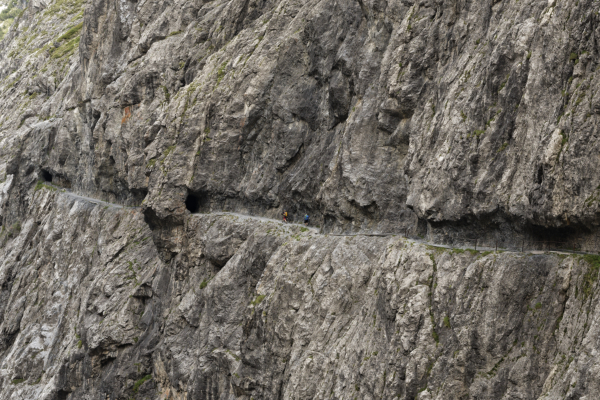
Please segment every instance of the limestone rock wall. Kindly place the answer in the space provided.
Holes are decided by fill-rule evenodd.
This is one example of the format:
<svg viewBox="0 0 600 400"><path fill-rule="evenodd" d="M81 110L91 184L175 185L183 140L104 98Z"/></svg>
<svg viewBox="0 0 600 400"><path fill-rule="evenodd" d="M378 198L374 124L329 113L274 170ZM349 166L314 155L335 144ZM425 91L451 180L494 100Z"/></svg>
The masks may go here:
<svg viewBox="0 0 600 400"><path fill-rule="evenodd" d="M0 398L73 399L231 399L398 398L407 399L593 398L597 392L598 264L595 257L455 251L417 244L400 237L379 238L321 236L300 227L224 216L188 215L179 236L180 252L167 264L162 261L141 211L109 208L68 198L62 193L44 188L35 193L28 218L2 243L0 273L2 284L1 301Z"/></svg>
<svg viewBox="0 0 600 400"><path fill-rule="evenodd" d="M600 251L597 235L600 179L598 171L598 1L284 0L36 0L10 3L21 10L0 44L0 399L306 399L321 398L482 399L593 398L598 391L597 257L548 254L484 253L428 247L399 236L343 238L326 234L345 232L407 233L441 243L459 243L466 237L510 247L525 240L559 240L587 251ZM277 218L285 208L296 221L308 212L321 234L292 226L214 215L223 210ZM76 199L61 188L95 198L138 208L119 208Z"/></svg>
<svg viewBox="0 0 600 400"><path fill-rule="evenodd" d="M418 220L434 234L445 229L476 230L507 242L515 236L582 236L596 231L598 222L597 121L596 90L598 5L596 1L344 1L190 1L130 2L75 1L30 4L2 43L2 157L5 174L16 174L26 186L44 169L65 185L95 196L145 206L152 217L169 224L181 224L188 195L196 196L204 210L227 209L276 216L284 208L298 215L308 212L328 231L418 232ZM26 142L36 142L24 163Z"/></svg>

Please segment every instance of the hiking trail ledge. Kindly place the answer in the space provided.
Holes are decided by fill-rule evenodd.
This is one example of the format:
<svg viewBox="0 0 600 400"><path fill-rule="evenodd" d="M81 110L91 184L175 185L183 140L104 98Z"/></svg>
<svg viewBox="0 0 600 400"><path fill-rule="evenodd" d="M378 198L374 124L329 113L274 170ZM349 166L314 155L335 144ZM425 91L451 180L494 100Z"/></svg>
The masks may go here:
<svg viewBox="0 0 600 400"><path fill-rule="evenodd" d="M301 224L291 222L285 223L281 220L232 212L218 211L214 212L206 213L200 215L210 214L217 216L231 216L238 220L244 221L249 220L259 222L263 222L280 224L283 227L296 227L301 226L301 232L310 231L314 234L322 234L320 227L311 226L305 227ZM410 243L417 243L456 251L465 250L477 252L477 245L475 248L467 246L454 246L438 243L431 242L423 239L416 239L401 235L400 233L362 233L343 234L325 234L326 236L351 237L357 236L378 237L403 237ZM77 200L81 200L106 207L126 209L142 209L138 206L126 206L108 202L93 198L76 194L70 191L47 182L41 183L38 184L52 190L57 190L62 194L70 198ZM560 254L580 254L597 255L597 252L574 251L565 249L556 249L528 248L526 253L533 254L541 254L546 252ZM502 251L513 251L518 252L518 250L494 247L479 246L479 252ZM198 215L197 212L192 215Z"/></svg>
<svg viewBox="0 0 600 400"><path fill-rule="evenodd" d="M4 229L0 256L2 276L11 276L2 306L2 392L21 398L96 398L120 394L137 398L211 398L216 392L239 398L290 398L303 394L304 398L348 397L407 398L457 398L464 395L490 399L505 396L561 398L566 394L595 391L597 357L592 356L600 326L596 320L598 257L588 255L497 253L445 249L412 242L402 237L327 236L299 226L232 215L188 214L184 224L169 232L151 231L141 211L110 207L95 200L44 188L34 192L21 226ZM154 243L170 242L167 254Z"/></svg>
<svg viewBox="0 0 600 400"><path fill-rule="evenodd" d="M556 241L593 253L600 250L600 95L600 19L597 0L520 1L364 0L218 0L214 1L22 0L0 3L0 107L0 400L29 399L56 400L227 400L398 399L402 400L595 399L600 391L600 333L599 286L600 259L596 255L444 248L467 238L507 248L522 248L523 242ZM279 217L284 209L294 215L309 214L317 229L262 219ZM373 236L388 232L410 236Z"/></svg>

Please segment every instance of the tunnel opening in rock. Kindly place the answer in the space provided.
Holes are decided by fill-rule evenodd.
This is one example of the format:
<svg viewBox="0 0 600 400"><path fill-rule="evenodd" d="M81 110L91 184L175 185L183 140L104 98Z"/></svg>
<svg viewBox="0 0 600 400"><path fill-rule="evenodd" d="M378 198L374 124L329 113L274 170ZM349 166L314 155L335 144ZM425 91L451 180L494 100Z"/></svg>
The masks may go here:
<svg viewBox="0 0 600 400"><path fill-rule="evenodd" d="M51 173L48 171L44 169L42 169L40 175L41 179L42 179L46 182L52 183L51 182L53 181L53 177Z"/></svg>
<svg viewBox="0 0 600 400"><path fill-rule="evenodd" d="M592 233L588 228L582 225L574 224L569 226L555 227L549 227L532 225L528 227L529 240L537 244L537 247L542 248L545 246L551 246L559 248L571 248L578 249L582 246L586 236Z"/></svg>
<svg viewBox="0 0 600 400"><path fill-rule="evenodd" d="M135 205L141 205L148 193L148 190L145 188L140 188L138 189L132 189L131 192L133 199Z"/></svg>
<svg viewBox="0 0 600 400"><path fill-rule="evenodd" d="M66 400L68 397L70 393L61 389L57 392L56 397L59 400Z"/></svg>
<svg viewBox="0 0 600 400"><path fill-rule="evenodd" d="M198 213L206 206L207 202L206 196L200 193L194 192L189 192L185 201L186 208L192 213Z"/></svg>

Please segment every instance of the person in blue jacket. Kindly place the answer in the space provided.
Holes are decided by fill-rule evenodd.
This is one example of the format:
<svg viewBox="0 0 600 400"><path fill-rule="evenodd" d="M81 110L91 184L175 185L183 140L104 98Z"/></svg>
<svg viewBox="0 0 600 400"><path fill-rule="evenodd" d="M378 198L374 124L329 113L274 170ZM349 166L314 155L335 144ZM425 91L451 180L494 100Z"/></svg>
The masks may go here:
<svg viewBox="0 0 600 400"><path fill-rule="evenodd" d="M309 222L309 216L307 213L304 217L304 225L307 226L308 226Z"/></svg>

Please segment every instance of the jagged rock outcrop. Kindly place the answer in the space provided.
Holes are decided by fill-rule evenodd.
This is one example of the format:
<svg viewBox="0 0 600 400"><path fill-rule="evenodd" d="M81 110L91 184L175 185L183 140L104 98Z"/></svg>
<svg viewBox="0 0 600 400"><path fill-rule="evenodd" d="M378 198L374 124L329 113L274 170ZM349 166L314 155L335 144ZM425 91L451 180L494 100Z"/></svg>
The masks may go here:
<svg viewBox="0 0 600 400"><path fill-rule="evenodd" d="M598 100L598 6L595 0L448 1L432 0L238 0L192 1L38 0L10 2L11 27L0 43L0 399L28 398L53 399L226 399L399 398L404 399L593 398L597 392L597 287L599 263L597 257L493 252L488 254L430 247L391 234L426 237L435 243L461 243L470 238L499 247L521 245L527 240L557 240L586 251L599 251ZM319 231L213 213L225 211L275 218L287 209L296 222L307 212ZM62 189L135 208L119 208L74 197ZM326 233L390 233L385 237L336 237Z"/></svg>
<svg viewBox="0 0 600 400"><path fill-rule="evenodd" d="M323 236L299 227L230 216L188 215L179 237L180 251L168 264L163 263L141 211L98 206L43 187L33 195L28 217L2 247L2 278L0 398L75 399L133 398L140 399L226 399L401 398L407 399L592 398L598 390L597 369L598 262L596 257L458 251L417 244L400 237L377 238Z"/></svg>
<svg viewBox="0 0 600 400"><path fill-rule="evenodd" d="M99 197L144 205L156 218L180 225L187 196L199 196L204 210L230 209L274 216L284 208L295 213L309 212L327 230L398 232L418 229L418 218L433 234L455 230L464 235L477 225L479 233L507 243L514 237L582 237L597 230L598 213L595 147L597 108L595 104L598 18L593 0L553 2L539 1L470 3L431 1L323 1L131 2L96 1L40 4L29 6L2 43L3 132L7 145L3 157L9 170L22 142L35 141L33 172L45 169L71 187ZM18 176L26 187L30 187L23 170Z"/></svg>

